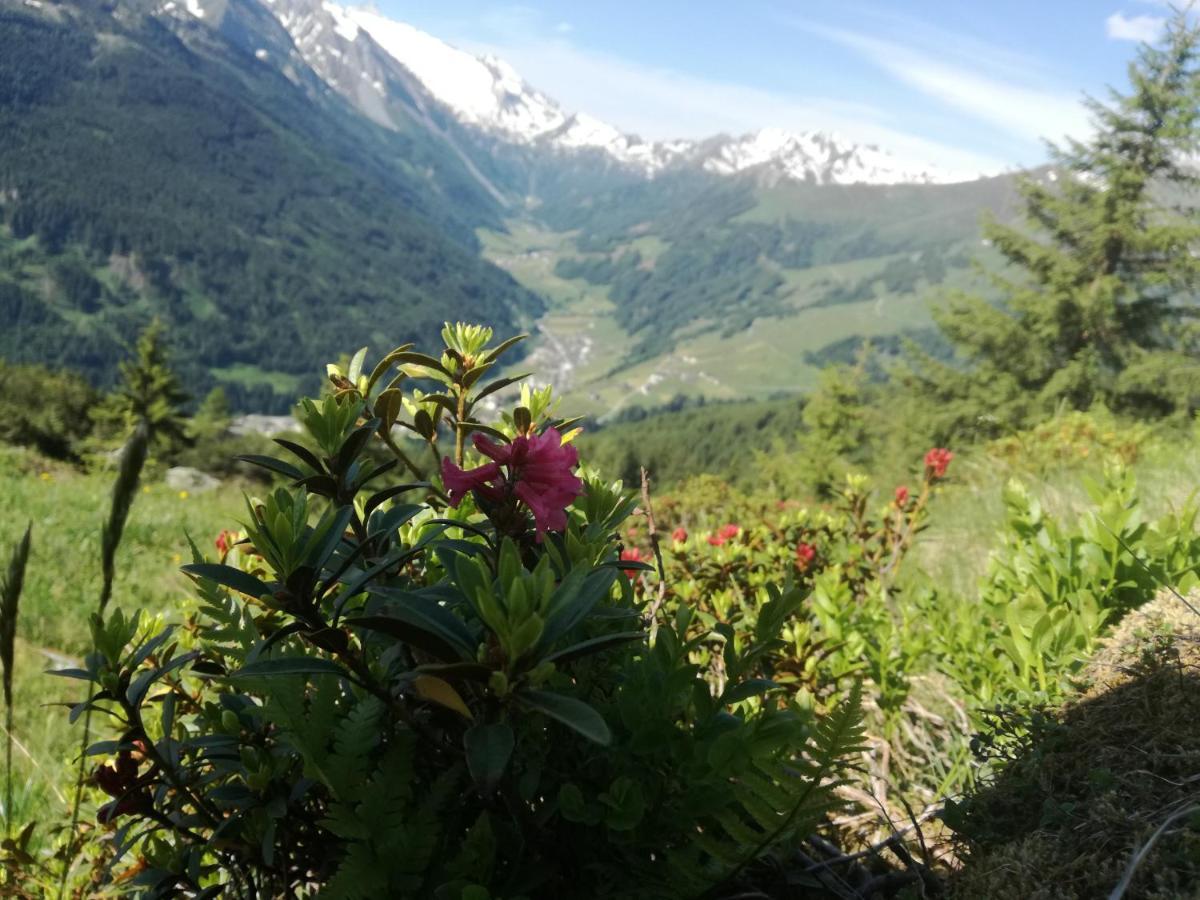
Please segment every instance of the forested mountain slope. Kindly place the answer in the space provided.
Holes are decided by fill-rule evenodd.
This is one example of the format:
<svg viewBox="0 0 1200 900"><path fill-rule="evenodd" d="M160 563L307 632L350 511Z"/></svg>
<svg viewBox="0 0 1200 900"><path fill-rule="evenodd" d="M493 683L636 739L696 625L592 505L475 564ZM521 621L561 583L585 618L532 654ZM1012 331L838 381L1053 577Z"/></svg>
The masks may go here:
<svg viewBox="0 0 1200 900"><path fill-rule="evenodd" d="M5 358L72 366L102 380L110 374L124 339L154 314L167 320L189 379L199 390L214 379L226 381L239 405L278 406L271 394L291 396L300 373L307 374L336 347L386 343L433 332L445 318L480 318L513 331L542 311L540 299L479 257L473 228L499 222L497 205L465 170L419 134L404 134L368 123L303 72L286 74L249 48L254 44L198 22L171 28L136 5L23 5L1 2L0 12L0 349Z"/></svg>

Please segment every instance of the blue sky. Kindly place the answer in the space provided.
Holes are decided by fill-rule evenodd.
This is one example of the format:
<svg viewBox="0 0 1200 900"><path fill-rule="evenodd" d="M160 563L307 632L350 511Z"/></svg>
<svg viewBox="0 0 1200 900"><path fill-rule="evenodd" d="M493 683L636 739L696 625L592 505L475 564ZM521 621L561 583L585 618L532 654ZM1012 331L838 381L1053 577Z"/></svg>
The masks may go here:
<svg viewBox="0 0 1200 900"><path fill-rule="evenodd" d="M1125 86L1125 69L1141 38L1153 36L1169 8L1153 0L901 0L874 3L855 0L604 0L510 4L480 0L375 0L382 11L463 48L502 56L534 86L574 111L585 111L646 138L695 137L774 126L798 130L833 130L855 140L875 143L904 157L954 168L994 170L1038 163L1046 157L1040 138L1087 134L1087 118L1078 101L1084 91L1100 95L1106 84Z"/></svg>

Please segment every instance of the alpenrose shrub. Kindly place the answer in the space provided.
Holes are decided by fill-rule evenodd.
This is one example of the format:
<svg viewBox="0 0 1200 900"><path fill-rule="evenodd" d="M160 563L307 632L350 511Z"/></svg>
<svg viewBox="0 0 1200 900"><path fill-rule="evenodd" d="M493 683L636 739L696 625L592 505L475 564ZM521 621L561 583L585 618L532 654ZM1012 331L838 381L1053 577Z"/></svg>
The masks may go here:
<svg viewBox="0 0 1200 900"><path fill-rule="evenodd" d="M511 340L491 348L489 329L459 325L444 330L445 348L435 357L401 346L365 372L363 350L344 368L330 367L331 393L301 406L308 445L279 440L289 458L251 458L284 480L270 495L248 501L241 531L221 534L216 561L194 548L195 609L181 629L152 630L118 612L93 623L95 650L72 676L86 683L89 696L74 709L107 714L113 734L92 746L99 823L112 847L107 887L150 896L319 896L325 898L679 897L736 893L767 870L778 873L780 854L817 828L829 810L847 758L863 741L858 694L821 717L795 702L795 689L764 678L763 658L774 649L796 592L780 592L758 613L754 646L726 646L719 688L692 659L705 648L691 626L695 610L677 604L648 639L648 606L629 580L649 567L620 548L635 498L578 466L569 423L554 418L550 392L522 390L521 405L488 424L477 417L479 402L513 380L483 381ZM399 427L421 436L429 452L417 453L397 437ZM439 383L434 392L409 389L405 379Z"/></svg>
<svg viewBox="0 0 1200 900"><path fill-rule="evenodd" d="M928 525L930 502L939 483L946 478L953 453L943 448L933 448L925 455L915 495L903 484L894 489L890 502L877 503L865 477L849 476L830 502L816 507L780 502L774 514L747 509L744 519L691 533L680 525L660 548L665 566L664 608L687 607L688 634L702 643L692 660L704 668L709 681L719 687L724 677L722 649L728 645L743 648L757 644L759 618L775 599L787 608L778 642L762 656L761 669L776 682L798 688L799 700L818 709L837 705L858 680L871 679L871 701L897 710L904 700L909 661L900 658L913 643L904 639L912 611L888 599L901 567L918 534ZM628 531L622 558L636 560L653 559L644 530ZM722 505L726 514L736 507Z"/></svg>

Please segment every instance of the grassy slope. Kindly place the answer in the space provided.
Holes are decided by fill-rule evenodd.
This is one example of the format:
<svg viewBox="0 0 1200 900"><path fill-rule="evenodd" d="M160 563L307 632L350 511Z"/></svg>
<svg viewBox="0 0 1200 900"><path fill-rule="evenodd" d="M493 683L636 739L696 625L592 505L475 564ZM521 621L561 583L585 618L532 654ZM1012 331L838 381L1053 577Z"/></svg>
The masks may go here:
<svg viewBox="0 0 1200 900"><path fill-rule="evenodd" d="M19 613L16 682L16 784L22 787L15 801L17 821L28 820L26 812L48 824L64 820L68 808L59 792L74 779L63 772L79 734L68 726L64 708L51 705L78 698L78 683L43 675L44 670L75 664L88 647L88 618L94 610L100 589L99 538L101 523L107 515L112 477L107 474L84 474L10 448L0 448L0 552L5 561L29 520L33 523L32 549ZM188 589L177 568L189 555L187 534L206 547L222 528L234 527L241 508L239 492L233 488L184 497L153 478L147 480L135 502L118 555L113 604L129 612L140 608L167 614Z"/></svg>
<svg viewBox="0 0 1200 900"><path fill-rule="evenodd" d="M783 314L757 317L748 328L732 331L701 317L676 334L675 346L627 366L619 363L642 336L629 334L614 319L616 309L606 285L555 275L558 260L602 255L578 250L584 235L577 231L556 231L525 222L509 222L509 232L480 231L486 257L511 273L521 284L549 299L549 308L534 339L533 369L550 377L578 411L604 417L631 405L658 406L678 395L716 399L764 398L779 393L805 392L814 386L820 369L805 357L845 340L880 338L921 331L931 326L930 307L948 291L978 286L972 270L953 265L940 285L918 283L913 290L890 292L878 281L872 287L874 298L834 305L820 305L832 288L855 286L881 276L888 264L908 256L907 252L889 252L789 269L760 259L784 279L777 295ZM977 236L981 210L991 209L1002 218L1011 217L1012 182L1001 179L970 185L939 187L874 187L819 188L785 183L756 191L752 208L729 219L730 229L741 223L762 225L809 220L856 228L885 244L936 247L948 255L972 258L983 252ZM662 233L643 234L639 222L613 252L616 256L636 249L650 266L672 239L667 224L652 225Z"/></svg>
<svg viewBox="0 0 1200 900"><path fill-rule="evenodd" d="M34 523L33 547L18 628L17 784L22 786L17 818L39 817L44 822L61 821L66 806L53 785L70 784L74 775L64 770L78 733L68 727L65 709L52 705L75 697L74 684L41 674L86 651L88 615L93 611L99 586L99 531L109 503L111 473L85 474L47 462L23 451L0 448L0 552L5 558L29 520ZM1038 475L968 455L954 461L952 477L934 502L932 524L915 545L914 567L953 596L973 597L1004 515L1000 489L1009 475L1021 477L1052 514L1071 514L1088 506L1079 468L1063 468ZM114 603L129 612L140 607L173 619L188 589L177 568L188 553L186 535L190 533L204 549L221 528L235 527L244 507L236 485L185 498L151 477L137 498L119 555ZM1200 481L1200 461L1190 444L1160 448L1134 465L1145 516L1154 517L1182 504Z"/></svg>

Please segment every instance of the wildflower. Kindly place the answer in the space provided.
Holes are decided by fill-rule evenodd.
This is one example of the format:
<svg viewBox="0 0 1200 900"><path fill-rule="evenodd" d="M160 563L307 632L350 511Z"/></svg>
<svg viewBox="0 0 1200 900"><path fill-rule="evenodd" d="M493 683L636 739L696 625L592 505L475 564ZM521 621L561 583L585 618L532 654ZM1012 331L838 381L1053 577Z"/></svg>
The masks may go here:
<svg viewBox="0 0 1200 900"><path fill-rule="evenodd" d="M796 546L796 565L799 570L803 572L808 570L812 564L816 556L816 547L810 544L802 541Z"/></svg>
<svg viewBox="0 0 1200 900"><path fill-rule="evenodd" d="M683 527L679 525L672 533L672 540L676 543L685 543L688 539L688 531Z"/></svg>
<svg viewBox="0 0 1200 900"><path fill-rule="evenodd" d="M47 482L52 481L52 475L47 471L42 471L39 476L40 480Z"/></svg>
<svg viewBox="0 0 1200 900"><path fill-rule="evenodd" d="M143 807L147 798L144 793L136 792L138 777L138 763L129 750L121 750L114 765L102 764L95 770L94 779L97 785L114 800L100 807L98 814L100 821L106 823L113 821L118 816L137 811Z"/></svg>
<svg viewBox="0 0 1200 900"><path fill-rule="evenodd" d="M623 549L620 555L620 561L638 562L642 562L643 558L638 547ZM628 578L633 579L637 577L639 570L635 568L626 568L622 570Z"/></svg>
<svg viewBox="0 0 1200 900"><path fill-rule="evenodd" d="M230 550L237 542L237 534L231 531L222 530L215 540L215 545L218 552L223 559L228 554Z"/></svg>
<svg viewBox="0 0 1200 900"><path fill-rule="evenodd" d="M895 488L895 500L896 506L902 509L907 506L909 499L909 490L906 486L902 485Z"/></svg>
<svg viewBox="0 0 1200 900"><path fill-rule="evenodd" d="M499 503L514 497L533 513L538 542L542 540L545 531L562 531L567 525L566 509L583 491L583 482L571 471L578 463L578 452L571 444L563 445L560 433L553 427L538 435L519 435L506 445L497 444L478 432L472 436L476 449L493 461L471 470L463 470L446 458L442 461L442 477L450 497L451 506L457 507L468 492L474 491L490 502Z"/></svg>
<svg viewBox="0 0 1200 900"><path fill-rule="evenodd" d="M179 499L184 500L188 499L190 495L187 490L181 490L178 494Z"/></svg>
<svg viewBox="0 0 1200 900"><path fill-rule="evenodd" d="M707 539L708 543L713 546L722 546L729 540L738 535L741 530L738 525L730 523L721 527L715 535L710 535Z"/></svg>
<svg viewBox="0 0 1200 900"><path fill-rule="evenodd" d="M924 459L927 475L935 479L944 477L948 466L955 454L944 448L932 448L926 454Z"/></svg>

